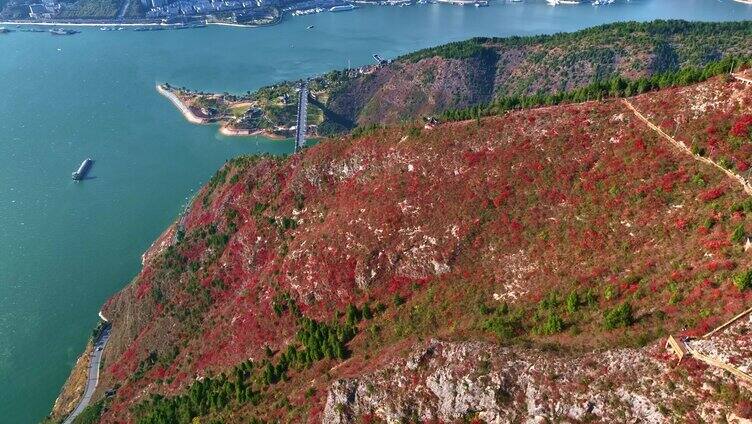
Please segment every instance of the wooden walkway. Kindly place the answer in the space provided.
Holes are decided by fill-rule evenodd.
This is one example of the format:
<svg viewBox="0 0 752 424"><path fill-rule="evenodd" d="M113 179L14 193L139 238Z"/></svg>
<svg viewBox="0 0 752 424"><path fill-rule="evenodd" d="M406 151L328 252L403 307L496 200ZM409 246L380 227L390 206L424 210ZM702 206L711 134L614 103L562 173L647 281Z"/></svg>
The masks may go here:
<svg viewBox="0 0 752 424"><path fill-rule="evenodd" d="M702 336L703 340L709 338L714 334L726 328L735 322L751 313L752 313L752 308L750 308L740 313L725 323L711 331Z"/></svg>
<svg viewBox="0 0 752 424"><path fill-rule="evenodd" d="M752 376L744 372L732 365L728 364L704 354L694 349L690 344L690 340L686 338L680 338L677 340L672 334L667 339L666 347L671 349L677 356L680 363L685 357L689 356L709 365L724 370L749 383L752 383ZM729 326L743 317L747 316L752 312L752 308L744 311L703 336L699 339L708 339L713 335L729 327Z"/></svg>
<svg viewBox="0 0 752 424"><path fill-rule="evenodd" d="M733 77L742 82L744 82L748 84L752 84L752 79L751 79L744 77L741 76L737 74L732 74Z"/></svg>
<svg viewBox="0 0 752 424"><path fill-rule="evenodd" d="M636 117L663 138L668 141L678 149L684 153L689 155L696 160L712 166L716 168L741 185L743 189L748 195L752 196L752 185L742 176L727 169L710 159L693 153L686 145L665 133L661 128L654 124L635 108L628 99L623 99L623 103L633 112Z"/></svg>
<svg viewBox="0 0 752 424"><path fill-rule="evenodd" d="M684 345L687 350L687 354L707 364L724 370L749 383L752 383L752 376L743 372L734 366L723 362L703 354L693 349L688 343L684 342Z"/></svg>
<svg viewBox="0 0 752 424"><path fill-rule="evenodd" d="M741 185L745 193L752 196L752 185L743 177L721 166L713 160L693 153L689 147L669 135L658 126L653 123L640 112L634 106L628 99L622 99L625 106L641 121L665 140L684 153L690 155L693 159L716 168ZM672 335L667 339L666 347L674 351L680 362L684 357L689 356L709 365L726 371L748 383L752 383L752 376L731 365L706 355L692 348L686 338L676 338ZM750 307L701 337L701 339L708 339L715 334L724 330L740 319L752 313L752 309ZM747 78L734 74L733 77L740 81L752 85L752 79Z"/></svg>

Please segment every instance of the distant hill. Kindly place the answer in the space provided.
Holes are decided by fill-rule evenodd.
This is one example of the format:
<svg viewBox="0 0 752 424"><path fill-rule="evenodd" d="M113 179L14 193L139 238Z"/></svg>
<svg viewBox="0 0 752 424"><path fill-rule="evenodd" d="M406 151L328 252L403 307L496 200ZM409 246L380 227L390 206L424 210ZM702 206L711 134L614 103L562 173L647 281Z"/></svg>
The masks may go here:
<svg viewBox="0 0 752 424"><path fill-rule="evenodd" d="M635 79L687 67L699 67L727 56L752 56L752 22L709 23L678 21L654 21L646 23L633 22L609 24L572 33L527 37L493 38L477 38L422 50L402 56L383 66L368 66L358 71L334 71L313 79L310 85L315 98L309 113L310 122L318 125L318 135L328 135L371 124L410 121L420 117L483 104L503 96L545 94L567 91L616 76ZM295 125L295 101L285 103L277 100L280 95L295 100L297 83L285 82L245 95L216 95L228 103L250 101L266 114L262 118L257 111L240 117L231 106L224 109L228 112L219 118L233 127L256 130Z"/></svg>
<svg viewBox="0 0 752 424"><path fill-rule="evenodd" d="M535 37L479 38L423 50L400 57L391 64L377 69L371 74L349 79L333 85L327 108L357 125L392 122L439 113L448 109L463 108L490 101L497 97L568 91L595 81L608 79L616 75L632 79L690 66L699 67L728 55L743 56L752 55L752 22L714 23L699 23L680 21L656 21L647 23L619 23L601 26L577 32Z"/></svg>

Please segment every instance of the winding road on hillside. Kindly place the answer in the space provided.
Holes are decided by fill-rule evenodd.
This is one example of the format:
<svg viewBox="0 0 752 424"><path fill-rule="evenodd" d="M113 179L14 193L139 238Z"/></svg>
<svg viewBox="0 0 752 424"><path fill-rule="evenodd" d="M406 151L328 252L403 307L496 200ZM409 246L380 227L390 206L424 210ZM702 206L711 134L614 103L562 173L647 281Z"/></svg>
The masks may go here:
<svg viewBox="0 0 752 424"><path fill-rule="evenodd" d="M84 393L77 406L65 420L62 424L72 424L75 419L89 404L99 381L99 370L103 353L110 336L111 327L108 324L103 330L99 338L96 342L90 358L87 381Z"/></svg>

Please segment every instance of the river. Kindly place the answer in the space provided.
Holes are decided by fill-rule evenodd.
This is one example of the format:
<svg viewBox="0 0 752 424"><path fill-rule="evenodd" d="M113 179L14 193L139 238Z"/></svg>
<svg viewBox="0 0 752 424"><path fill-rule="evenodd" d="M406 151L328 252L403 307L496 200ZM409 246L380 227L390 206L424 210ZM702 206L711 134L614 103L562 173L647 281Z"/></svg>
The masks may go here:
<svg viewBox="0 0 752 424"><path fill-rule="evenodd" d="M85 30L74 36L16 32L0 36L0 420L4 423L33 423L45 417L96 322L99 305L138 274L142 252L176 216L187 199L228 158L244 153L265 152L281 154L291 151L293 143L255 138L228 138L218 135L215 126L192 126L153 88L158 81L204 90L242 92L278 81L309 76L336 68L369 64L373 52L388 58L421 48L476 36L522 35L568 31L618 20L650 20L660 18L699 20L752 19L752 7L727 0L634 0L600 8L587 5L549 7L541 0L527 0L523 3L494 2L487 8L429 5L406 7L364 7L352 12L327 13L287 19L280 25L263 28L210 27L203 29L151 32ZM89 179L76 184L69 176L86 156L95 160Z"/></svg>

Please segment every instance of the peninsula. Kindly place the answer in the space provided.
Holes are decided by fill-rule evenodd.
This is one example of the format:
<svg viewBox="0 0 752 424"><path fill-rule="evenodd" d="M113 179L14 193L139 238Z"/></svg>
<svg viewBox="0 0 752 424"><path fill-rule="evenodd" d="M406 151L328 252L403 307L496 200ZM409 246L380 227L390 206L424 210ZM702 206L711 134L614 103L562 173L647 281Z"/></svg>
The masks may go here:
<svg viewBox="0 0 752 424"><path fill-rule="evenodd" d="M429 120L455 117L457 112L477 107L476 113L493 102L505 102L510 105L520 105L532 97L537 102L550 103L561 93L619 76L634 79L644 78L683 67L701 67L710 60L731 54L743 56L752 56L752 22L692 23L681 21L656 21L648 23L629 22L606 25L572 33L520 38L477 38L422 50L389 61L374 53L374 63L355 68L333 71L310 79L310 106L308 110L309 135L318 137L335 135L360 127L398 123L423 118ZM222 134L290 137L296 125L296 105L300 81L286 81L242 94L210 93L164 84L159 92L171 92L170 98L190 122L201 124L211 122L219 123Z"/></svg>
<svg viewBox="0 0 752 424"><path fill-rule="evenodd" d="M752 417L749 304L752 300L752 259L744 247L752 205L747 176L752 138L752 93L746 61L727 58L704 67L680 69L649 80L645 93L636 80L614 87L600 86L602 99L540 108L525 108L481 119L455 120L425 130L411 122L324 141L295 155L238 157L225 163L146 255L142 273L102 307L112 324L111 337L85 422L159 424L278 422L344 424L391 422L671 422L673 417L701 417L708 422L739 422ZM674 135L675 119L682 119L683 130Z"/></svg>
<svg viewBox="0 0 752 424"><path fill-rule="evenodd" d="M265 102L258 98L240 97L227 94L207 94L190 91L184 88L177 88L167 83L156 85L157 92L167 98L178 109L188 122L198 125L218 124L220 133L227 136L263 136L269 138L289 138L294 132L296 127L276 124L276 122L288 122L290 118L286 115L283 119L279 119L271 112L278 109L288 114L292 112L294 121L296 96L288 95L275 99L273 103ZM315 136L316 124L308 126L311 136Z"/></svg>

